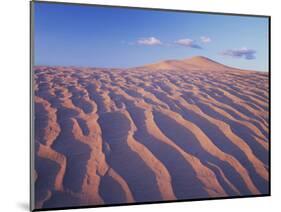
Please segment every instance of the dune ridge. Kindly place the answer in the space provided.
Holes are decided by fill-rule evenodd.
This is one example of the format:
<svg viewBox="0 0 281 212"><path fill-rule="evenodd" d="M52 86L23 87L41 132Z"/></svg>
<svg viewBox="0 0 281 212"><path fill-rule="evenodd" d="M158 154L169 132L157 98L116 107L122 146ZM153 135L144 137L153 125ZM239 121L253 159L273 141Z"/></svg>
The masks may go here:
<svg viewBox="0 0 281 212"><path fill-rule="evenodd" d="M236 69L222 64L203 56L195 56L193 57L180 60L173 59L175 60L166 60L151 64L146 65L141 67L136 67L140 69L146 68L144 69L155 70L192 70L190 69L204 71L202 70L208 71L212 70L213 71L221 71L234 70L238 71L240 69Z"/></svg>
<svg viewBox="0 0 281 212"><path fill-rule="evenodd" d="M269 190L268 156L269 146L268 134L269 100L268 74L264 72L241 70L223 65L204 57L195 57L182 60L169 60L134 68L118 69L39 66L34 67L35 119L35 198L36 208L60 207L158 201L165 200L188 199L266 194Z"/></svg>

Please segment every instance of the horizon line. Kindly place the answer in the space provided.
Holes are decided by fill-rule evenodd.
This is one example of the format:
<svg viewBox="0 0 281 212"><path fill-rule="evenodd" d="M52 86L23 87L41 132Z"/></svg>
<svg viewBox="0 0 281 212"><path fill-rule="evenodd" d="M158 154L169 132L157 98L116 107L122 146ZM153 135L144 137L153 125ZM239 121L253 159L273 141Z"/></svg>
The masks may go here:
<svg viewBox="0 0 281 212"><path fill-rule="evenodd" d="M221 65L229 67L229 68L243 70L248 71L252 71L263 72L267 73L270 71L266 70L262 70L248 69L237 67L236 67L222 63L205 56L201 55L194 55L196 56L187 57L179 59L172 59L170 58L159 60L156 61L151 63L147 63L140 65L129 67L108 67L89 65L74 65L68 64L70 65L56 64L52 64L54 65L48 64L33 64L32 68L37 67L47 66L50 67L64 67L83 68L91 68L110 69L131 69L144 67L148 65L155 64L171 60L178 61L180 61L195 58L203 58L209 60L210 60L210 62L216 63Z"/></svg>

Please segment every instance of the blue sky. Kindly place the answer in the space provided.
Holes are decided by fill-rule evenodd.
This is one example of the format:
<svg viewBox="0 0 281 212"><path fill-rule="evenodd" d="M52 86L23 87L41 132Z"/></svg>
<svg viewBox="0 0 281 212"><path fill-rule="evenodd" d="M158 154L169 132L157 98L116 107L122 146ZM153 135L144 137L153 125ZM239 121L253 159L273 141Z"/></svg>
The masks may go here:
<svg viewBox="0 0 281 212"><path fill-rule="evenodd" d="M205 56L224 64L241 68L268 71L268 19L261 17L231 16L196 13L168 12L164 11L119 8L97 7L78 5L42 3L36 2L35 7L34 43L35 47L34 57L36 65L52 65L106 67L133 67L168 59L182 59L199 55Z"/></svg>

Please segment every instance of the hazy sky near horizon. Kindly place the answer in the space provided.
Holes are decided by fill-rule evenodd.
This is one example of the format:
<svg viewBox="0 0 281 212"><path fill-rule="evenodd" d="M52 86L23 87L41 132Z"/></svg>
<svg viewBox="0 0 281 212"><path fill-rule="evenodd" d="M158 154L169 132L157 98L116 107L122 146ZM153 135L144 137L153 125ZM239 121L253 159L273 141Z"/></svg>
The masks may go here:
<svg viewBox="0 0 281 212"><path fill-rule="evenodd" d="M91 66L96 67L114 67L118 68L139 66L167 59L182 59L199 55L207 57L224 64L235 67L263 71L268 71L268 45L269 40L268 29L268 19L263 17L236 16L183 12L178 12L105 7L35 2L34 25L34 51L35 65Z"/></svg>

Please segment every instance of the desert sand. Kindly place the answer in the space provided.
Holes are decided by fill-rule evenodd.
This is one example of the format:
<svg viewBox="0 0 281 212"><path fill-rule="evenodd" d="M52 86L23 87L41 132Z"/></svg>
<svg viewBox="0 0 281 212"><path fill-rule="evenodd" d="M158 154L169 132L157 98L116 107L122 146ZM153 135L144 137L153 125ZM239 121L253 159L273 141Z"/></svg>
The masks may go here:
<svg viewBox="0 0 281 212"><path fill-rule="evenodd" d="M249 70L241 70L223 65L204 57L195 57L182 60L169 60L134 68L120 69L34 66L35 120L35 200L36 208L48 208L158 201L239 196L265 194L269 192L268 182L269 178L269 100L268 73Z"/></svg>

